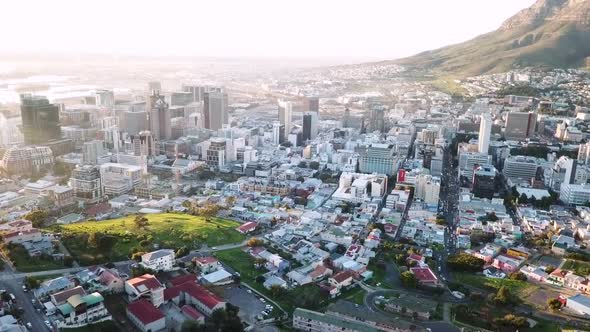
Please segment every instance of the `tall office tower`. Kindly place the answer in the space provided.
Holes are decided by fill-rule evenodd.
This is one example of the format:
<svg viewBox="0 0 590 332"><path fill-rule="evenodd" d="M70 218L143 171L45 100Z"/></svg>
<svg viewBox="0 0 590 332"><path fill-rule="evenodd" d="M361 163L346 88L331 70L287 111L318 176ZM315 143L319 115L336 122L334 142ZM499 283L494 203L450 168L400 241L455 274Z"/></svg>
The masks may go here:
<svg viewBox="0 0 590 332"><path fill-rule="evenodd" d="M212 138L210 145L206 152L206 161L208 166L219 168L225 166L226 154L226 140L221 138Z"/></svg>
<svg viewBox="0 0 590 332"><path fill-rule="evenodd" d="M22 128L25 144L29 145L44 144L51 140L61 139L61 129L59 121L59 105L51 104L45 97L39 96L33 96L29 94L24 94L20 95L21 107Z"/></svg>
<svg viewBox="0 0 590 332"><path fill-rule="evenodd" d="M137 135L132 138L133 150L134 155L139 156L152 156L156 154L156 147L152 135L150 131L142 131Z"/></svg>
<svg viewBox="0 0 590 332"><path fill-rule="evenodd" d="M96 100L96 105L100 107L108 108L110 109L114 107L115 101L114 93L113 91L105 90L97 90L95 94Z"/></svg>
<svg viewBox="0 0 590 332"><path fill-rule="evenodd" d="M506 119L505 127L505 131L504 135L506 139L523 140L530 137L534 136L536 126L537 114L533 112L509 112Z"/></svg>
<svg viewBox="0 0 590 332"><path fill-rule="evenodd" d="M82 160L84 164L96 165L98 162L98 158L104 155L105 153L104 145L104 141L100 140L93 140L88 142L84 142L83 147L83 158Z"/></svg>
<svg viewBox="0 0 590 332"><path fill-rule="evenodd" d="M350 127L350 110L349 108L345 108L344 115L342 122L342 126L343 128L347 128Z"/></svg>
<svg viewBox="0 0 590 332"><path fill-rule="evenodd" d="M154 92L157 92L158 94L162 92L162 87L160 82L158 81L150 81L152 82L148 82L148 92L151 96Z"/></svg>
<svg viewBox="0 0 590 332"><path fill-rule="evenodd" d="M101 182L101 177L99 169L97 166L86 165L78 167L73 170L70 180L75 196L90 203L94 203L99 201L103 194Z"/></svg>
<svg viewBox="0 0 590 332"><path fill-rule="evenodd" d="M381 105L376 105L371 108L369 122L369 131L373 132L376 131L383 132L384 130L384 119L385 107Z"/></svg>
<svg viewBox="0 0 590 332"><path fill-rule="evenodd" d="M476 167L473 172L472 185L472 192L476 197L485 198L491 199L497 191L498 182L497 181L497 171L495 167L489 164L485 164Z"/></svg>
<svg viewBox="0 0 590 332"><path fill-rule="evenodd" d="M579 148L578 157L577 159L579 163L584 164L590 164L590 143L583 143L585 144L580 144Z"/></svg>
<svg viewBox="0 0 590 332"><path fill-rule="evenodd" d="M302 139L305 141L313 139L317 136L318 118L318 113L314 112L306 112L303 117Z"/></svg>
<svg viewBox="0 0 590 332"><path fill-rule="evenodd" d="M282 125L284 125L285 129L285 136L289 134L292 128L292 112L293 106L291 102L285 102L279 101L279 120Z"/></svg>
<svg viewBox="0 0 590 332"><path fill-rule="evenodd" d="M310 112L314 112L318 113L319 111L319 97L306 97L304 101L304 111Z"/></svg>
<svg viewBox="0 0 590 332"><path fill-rule="evenodd" d="M183 84L182 87L182 91L191 93L192 98L192 102L200 102L204 100L204 94L206 90L205 87L201 86L193 85L187 85Z"/></svg>
<svg viewBox="0 0 590 332"><path fill-rule="evenodd" d="M5 147L17 145L22 144L24 141L23 135L20 129L22 123L21 118L17 112L11 112L4 110L0 112L0 147L4 146Z"/></svg>
<svg viewBox="0 0 590 332"><path fill-rule="evenodd" d="M224 124L228 124L228 98L227 93L224 92L222 88L216 88L204 93L204 101L203 112L204 128L212 130L217 130L222 128Z"/></svg>
<svg viewBox="0 0 590 332"><path fill-rule="evenodd" d="M280 144L281 138L281 128L282 126L280 122L275 121L274 123L273 121L272 136L273 144L277 145Z"/></svg>
<svg viewBox="0 0 590 332"><path fill-rule="evenodd" d="M427 144L434 144L436 139L438 135L438 133L432 130L427 129L423 129L421 133L422 135L422 141Z"/></svg>
<svg viewBox="0 0 590 332"><path fill-rule="evenodd" d="M148 113L144 111L135 112L131 111L125 111L123 114L123 121L122 130L130 135L137 135L140 131L148 130L149 126L148 119Z"/></svg>
<svg viewBox="0 0 590 332"><path fill-rule="evenodd" d="M492 124L492 120L490 114L481 114L478 144L478 152L487 154L489 149L491 132Z"/></svg>
<svg viewBox="0 0 590 332"><path fill-rule="evenodd" d="M160 95L156 91L150 96L150 100L151 109L149 114L150 122L149 120L150 127L150 131L155 140L167 140L171 139L172 135L171 120L171 115L170 110L168 105L165 101L164 96Z"/></svg>
<svg viewBox="0 0 590 332"><path fill-rule="evenodd" d="M577 160L570 158L566 156L561 156L555 163L551 170L551 174L549 180L549 184L552 189L556 191L559 191L562 184L575 184L575 181L577 169Z"/></svg>
<svg viewBox="0 0 590 332"><path fill-rule="evenodd" d="M170 105L173 106L185 106L195 101L193 99L194 97L192 93L187 91L183 91L181 92L175 92L171 93L170 98Z"/></svg>

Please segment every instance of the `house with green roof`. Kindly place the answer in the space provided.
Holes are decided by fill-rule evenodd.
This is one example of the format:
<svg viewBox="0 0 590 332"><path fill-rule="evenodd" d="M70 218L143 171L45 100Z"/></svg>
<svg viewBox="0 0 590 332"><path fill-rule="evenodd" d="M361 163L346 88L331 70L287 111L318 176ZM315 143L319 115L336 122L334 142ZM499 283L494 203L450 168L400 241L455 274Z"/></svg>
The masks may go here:
<svg viewBox="0 0 590 332"><path fill-rule="evenodd" d="M84 296L77 294L71 296L62 304L57 307L57 314L59 317L57 321L57 328L77 328L112 319L112 317L104 305L104 298L99 292L95 292Z"/></svg>

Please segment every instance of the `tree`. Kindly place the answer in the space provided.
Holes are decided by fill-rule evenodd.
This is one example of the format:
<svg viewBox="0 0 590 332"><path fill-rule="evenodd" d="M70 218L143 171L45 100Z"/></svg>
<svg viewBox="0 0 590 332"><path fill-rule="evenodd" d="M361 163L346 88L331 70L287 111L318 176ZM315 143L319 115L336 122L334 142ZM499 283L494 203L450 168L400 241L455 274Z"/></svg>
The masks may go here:
<svg viewBox="0 0 590 332"><path fill-rule="evenodd" d="M524 193L522 193L519 198L518 201L519 204L527 204L528 202L528 198L526 194Z"/></svg>
<svg viewBox="0 0 590 332"><path fill-rule="evenodd" d="M178 258L183 257L189 254L189 250L186 246L182 246L176 250L175 255Z"/></svg>
<svg viewBox="0 0 590 332"><path fill-rule="evenodd" d="M511 327L515 329L529 328L529 324L526 318L521 316L516 316L512 314L508 314L504 316L505 317L495 319L494 322L499 325L502 326Z"/></svg>
<svg viewBox="0 0 590 332"><path fill-rule="evenodd" d="M508 288L504 286L501 286L498 290L496 294L493 298L494 303L500 305L505 305L509 304L513 301L512 300L510 292Z"/></svg>
<svg viewBox="0 0 590 332"><path fill-rule="evenodd" d="M408 288L416 288L418 283L416 278L414 274L409 271L404 271L406 272L401 273L400 278L401 281L404 286Z"/></svg>
<svg viewBox="0 0 590 332"><path fill-rule="evenodd" d="M40 210L37 210L30 212L24 216L24 219L28 220L32 222L33 227L38 228L42 227L44 222L48 217L48 213L45 211Z"/></svg>
<svg viewBox="0 0 590 332"><path fill-rule="evenodd" d="M553 272L554 270L555 272L556 267L551 265L549 265L545 268L545 272L549 274Z"/></svg>
<svg viewBox="0 0 590 332"><path fill-rule="evenodd" d="M550 309L554 310L558 310L561 309L562 305L562 303L557 299L549 299L547 302L548 305Z"/></svg>
<svg viewBox="0 0 590 332"><path fill-rule="evenodd" d="M255 279L256 282L261 284L265 282L266 278L262 275L258 275Z"/></svg>
<svg viewBox="0 0 590 332"><path fill-rule="evenodd" d="M509 279L514 280L526 281L527 279L526 275L523 273L519 271L515 272L513 272L509 274Z"/></svg>
<svg viewBox="0 0 590 332"><path fill-rule="evenodd" d="M72 256L66 255L68 256L64 256L64 260L63 261L65 266L70 267L72 267L74 262L74 260Z"/></svg>
<svg viewBox="0 0 590 332"><path fill-rule="evenodd" d="M188 319L184 321L181 327L181 332L200 332L204 330L202 326L196 321Z"/></svg>
<svg viewBox="0 0 590 332"><path fill-rule="evenodd" d="M225 199L226 207L231 208L235 204L236 198L235 196L229 196Z"/></svg>
<svg viewBox="0 0 590 332"><path fill-rule="evenodd" d="M320 163L316 161L313 161L309 163L309 168L313 169L314 170L318 170L320 166Z"/></svg>
<svg viewBox="0 0 590 332"><path fill-rule="evenodd" d="M482 272L483 268L485 262L481 259L465 253L458 253L460 254L450 255L447 261L448 266L452 269L457 271L476 272Z"/></svg>
<svg viewBox="0 0 590 332"><path fill-rule="evenodd" d="M256 238L252 238L247 241L246 245L250 247L256 247L261 246L265 243L264 242L262 239Z"/></svg>
<svg viewBox="0 0 590 332"><path fill-rule="evenodd" d="M270 287L270 291L273 296L274 297L278 297L284 294L285 293L285 289L282 286L278 285L273 285Z"/></svg>
<svg viewBox="0 0 590 332"><path fill-rule="evenodd" d="M148 220L145 216L141 215L137 215L134 220L134 223L137 228L144 228L149 225L149 221Z"/></svg>
<svg viewBox="0 0 590 332"><path fill-rule="evenodd" d="M24 281L25 286L29 289L35 289L39 287L41 283L38 279L33 277L27 276Z"/></svg>
<svg viewBox="0 0 590 332"><path fill-rule="evenodd" d="M307 168L307 163L304 161L300 161L297 166L300 168Z"/></svg>
<svg viewBox="0 0 590 332"><path fill-rule="evenodd" d="M147 252L141 251L139 251L132 254L131 259L140 262L142 258L142 256Z"/></svg>

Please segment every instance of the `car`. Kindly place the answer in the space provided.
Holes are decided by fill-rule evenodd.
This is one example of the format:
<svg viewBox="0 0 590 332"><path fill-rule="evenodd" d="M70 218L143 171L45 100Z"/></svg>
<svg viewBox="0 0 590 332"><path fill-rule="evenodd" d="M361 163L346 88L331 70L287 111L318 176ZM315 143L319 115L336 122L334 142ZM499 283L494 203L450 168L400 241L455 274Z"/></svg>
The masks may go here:
<svg viewBox="0 0 590 332"><path fill-rule="evenodd" d="M27 321L26 326L28 330L32 330L32 325L29 321L28 323Z"/></svg>
<svg viewBox="0 0 590 332"><path fill-rule="evenodd" d="M261 313L263 316L267 316L270 314L266 311L262 311Z"/></svg>
<svg viewBox="0 0 590 332"><path fill-rule="evenodd" d="M211 250L217 250L217 247L211 247Z"/></svg>
<svg viewBox="0 0 590 332"><path fill-rule="evenodd" d="M31 299L31 303L34 304L36 303L36 300L35 299Z"/></svg>
<svg viewBox="0 0 590 332"><path fill-rule="evenodd" d="M253 291L249 289L245 290L247 291L247 293L251 294L252 292Z"/></svg>
<svg viewBox="0 0 590 332"><path fill-rule="evenodd" d="M24 285L22 285L22 288L24 292L28 292L28 290L26 286Z"/></svg>
<svg viewBox="0 0 590 332"><path fill-rule="evenodd" d="M256 318L258 320L263 320L264 319L262 315L257 315Z"/></svg>
<svg viewBox="0 0 590 332"><path fill-rule="evenodd" d="M264 303L266 302L264 298L260 298L260 301Z"/></svg>
<svg viewBox="0 0 590 332"><path fill-rule="evenodd" d="M48 329L51 331L53 330L53 328L51 324L48 320L45 320L44 322Z"/></svg>

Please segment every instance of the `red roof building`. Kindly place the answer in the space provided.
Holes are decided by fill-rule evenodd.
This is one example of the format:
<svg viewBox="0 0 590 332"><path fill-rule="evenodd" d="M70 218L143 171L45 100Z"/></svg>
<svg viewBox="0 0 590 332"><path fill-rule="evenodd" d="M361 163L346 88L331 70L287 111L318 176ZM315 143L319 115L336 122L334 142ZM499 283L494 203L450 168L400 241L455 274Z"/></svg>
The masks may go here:
<svg viewBox="0 0 590 332"><path fill-rule="evenodd" d="M427 267L414 267L410 268L410 272L415 275L416 278L420 284L425 285L435 286L439 283L438 279L434 274L429 267L425 266Z"/></svg>
<svg viewBox="0 0 590 332"><path fill-rule="evenodd" d="M128 280L125 284L125 290L128 295L130 301L134 301L141 298L145 298L149 299L152 304L157 307L164 303L164 287L156 277L150 274L144 274L144 275Z"/></svg>
<svg viewBox="0 0 590 332"><path fill-rule="evenodd" d="M178 305L182 302L193 305L200 311L210 316L213 311L224 308L226 303L221 298L195 282L186 282L186 283L169 288L164 291L164 297L165 301L172 301Z"/></svg>
<svg viewBox="0 0 590 332"><path fill-rule="evenodd" d="M127 315L129 318L140 330L145 332L150 331L154 331L152 332L163 330L165 327L165 316L160 310L155 307L149 301L142 299L135 302L131 303L127 306Z"/></svg>
<svg viewBox="0 0 590 332"><path fill-rule="evenodd" d="M201 323L204 323L205 317L204 315L194 308L188 305L181 306L181 310L184 315L190 319L197 321Z"/></svg>
<svg viewBox="0 0 590 332"><path fill-rule="evenodd" d="M173 278L169 280L169 284L172 286L176 286L189 282L195 282L196 284L197 279L197 275L193 274L185 274L187 275L183 275Z"/></svg>
<svg viewBox="0 0 590 332"><path fill-rule="evenodd" d="M257 226L257 223L253 222L247 222L236 228L237 231L243 234L246 234L251 232L255 230Z"/></svg>

